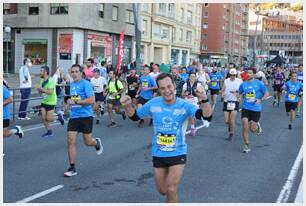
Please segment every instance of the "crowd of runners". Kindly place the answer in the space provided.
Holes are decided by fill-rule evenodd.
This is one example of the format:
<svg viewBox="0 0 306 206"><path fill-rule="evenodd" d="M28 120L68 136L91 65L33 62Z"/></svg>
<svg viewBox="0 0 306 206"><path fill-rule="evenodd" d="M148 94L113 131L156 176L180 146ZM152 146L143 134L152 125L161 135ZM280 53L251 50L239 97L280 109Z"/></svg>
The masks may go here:
<svg viewBox="0 0 306 206"><path fill-rule="evenodd" d="M232 62L227 67L219 68L215 65L204 65L198 62L194 62L187 67L173 65L167 73L160 72L159 65L154 63L142 66L141 72L137 74L135 64L131 64L121 73L103 61L100 65L95 64L94 59L88 58L86 65L73 64L66 75L60 67L52 77L48 66L41 67L40 75L41 81L35 88L43 98L40 106L42 121L46 130L42 137L47 138L53 135L48 123L58 120L62 126L68 119L67 136L69 167L63 176L68 177L77 175L75 163L77 134L82 133L85 144L94 148L98 155L102 154L103 148L101 139L92 137L93 124L101 124L101 118L109 118L108 127L116 127L114 116L116 114L121 116L123 120L130 119L137 122L136 127L152 126L154 131L152 142L152 158L156 183L158 191L167 197L167 202L177 202L177 188L181 178L187 158L187 145L185 139L187 135L193 138L197 135L196 123L200 123L208 128L215 113L221 112L216 109L216 104L223 104L222 110L225 124L228 130L225 140L232 141L235 131L237 114L241 113L243 147L241 152L246 153L251 151L249 139L249 131L258 134L263 132L260 123L263 101L271 97L268 92L270 88L273 92L272 106L279 107L281 102L285 102L285 111L288 116L288 130L294 129L295 116L300 116L303 91L303 65L292 67L277 66L264 68L237 66ZM13 100L9 90L8 83L3 81L3 136L8 137L14 134L21 138L25 135L20 126L10 127L10 105ZM29 81L28 77L20 81ZM191 132L186 133L189 127ZM61 100L63 105L59 104Z"/></svg>

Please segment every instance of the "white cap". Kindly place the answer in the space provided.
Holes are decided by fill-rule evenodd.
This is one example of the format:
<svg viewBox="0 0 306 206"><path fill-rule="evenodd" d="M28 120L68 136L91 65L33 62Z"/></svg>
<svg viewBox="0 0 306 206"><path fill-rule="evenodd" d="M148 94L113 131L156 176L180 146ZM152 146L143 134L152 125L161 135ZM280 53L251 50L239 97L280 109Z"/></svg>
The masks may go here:
<svg viewBox="0 0 306 206"><path fill-rule="evenodd" d="M230 68L229 74L234 75L238 74L237 73L237 70L233 68L231 70Z"/></svg>

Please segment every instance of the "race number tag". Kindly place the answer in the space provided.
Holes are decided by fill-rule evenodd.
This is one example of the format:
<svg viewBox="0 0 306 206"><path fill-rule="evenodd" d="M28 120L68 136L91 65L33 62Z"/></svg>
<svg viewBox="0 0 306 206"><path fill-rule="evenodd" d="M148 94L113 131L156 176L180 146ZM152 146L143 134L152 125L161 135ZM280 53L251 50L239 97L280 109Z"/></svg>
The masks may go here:
<svg viewBox="0 0 306 206"><path fill-rule="evenodd" d="M149 85L149 83L147 82L143 82L142 85L143 88L147 88Z"/></svg>
<svg viewBox="0 0 306 206"><path fill-rule="evenodd" d="M275 83L276 84L278 85L282 83L281 82L280 80L276 80Z"/></svg>
<svg viewBox="0 0 306 206"><path fill-rule="evenodd" d="M72 97L71 95L71 100L75 101L80 100L81 100L81 97L78 95L73 95ZM79 108L82 106L77 104L73 104L72 103L71 108Z"/></svg>
<svg viewBox="0 0 306 206"><path fill-rule="evenodd" d="M295 94L291 93L288 95L289 100L293 100L291 101L295 100L296 96Z"/></svg>
<svg viewBox="0 0 306 206"><path fill-rule="evenodd" d="M160 150L163 151L175 151L176 149L176 136L174 135L169 135L158 133L157 138L157 144Z"/></svg>
<svg viewBox="0 0 306 206"><path fill-rule="evenodd" d="M135 90L135 88L131 83L129 86L129 90Z"/></svg>
<svg viewBox="0 0 306 206"><path fill-rule="evenodd" d="M231 110L231 111L235 109L236 105L235 102L227 102L227 110Z"/></svg>
<svg viewBox="0 0 306 206"><path fill-rule="evenodd" d="M256 97L254 92L250 92L246 93L246 101L249 102L255 102L256 101Z"/></svg>
<svg viewBox="0 0 306 206"><path fill-rule="evenodd" d="M217 86L217 82L212 82L212 86L215 87Z"/></svg>

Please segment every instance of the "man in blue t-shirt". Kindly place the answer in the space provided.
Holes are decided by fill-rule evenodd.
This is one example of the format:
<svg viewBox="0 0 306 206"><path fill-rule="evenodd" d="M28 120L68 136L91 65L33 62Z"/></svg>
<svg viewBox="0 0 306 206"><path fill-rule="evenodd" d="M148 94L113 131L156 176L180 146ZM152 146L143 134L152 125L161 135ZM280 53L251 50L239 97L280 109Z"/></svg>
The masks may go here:
<svg viewBox="0 0 306 206"><path fill-rule="evenodd" d="M297 80L301 83L303 84L303 65L299 65L298 71L297 74ZM296 116L300 116L301 107L302 103L302 96L298 98L298 100L297 111Z"/></svg>
<svg viewBox="0 0 306 206"><path fill-rule="evenodd" d="M9 137L13 135L14 134L21 138L24 136L24 132L22 131L21 126L16 126L12 129L9 129L10 121L10 108L9 103L10 105L13 101L13 97L10 94L9 90L8 89L4 84L3 87L3 137Z"/></svg>
<svg viewBox="0 0 306 206"><path fill-rule="evenodd" d="M199 89L200 109L184 100L176 96L175 80L171 74L163 73L158 76L156 80L159 92L161 96L153 98L137 111L133 108L131 99L128 95L121 97L120 101L130 119L136 121L147 116L151 116L153 120L153 125L154 131L152 145L152 151L154 171L158 192L163 195L167 195L167 202L173 203L178 201L177 196L177 188L183 173L187 152L187 146L185 136L188 123L188 118L192 116L198 119L203 119L211 121L212 115L210 104L204 89Z"/></svg>
<svg viewBox="0 0 306 206"><path fill-rule="evenodd" d="M136 95L138 108L140 108L147 102L151 99L153 98L153 92L156 88L157 89L156 83L153 77L149 75L150 73L150 68L148 67L144 67L143 70L143 74L140 78L140 85L139 87ZM143 127L144 122L144 118L139 121L138 127ZM150 124L151 126L152 122L150 119Z"/></svg>
<svg viewBox="0 0 306 206"><path fill-rule="evenodd" d="M93 117L93 110L92 106L95 100L94 92L90 82L81 78L82 71L81 66L77 64L73 64L71 68L71 76L73 80L70 84L70 92L71 98L67 100L67 103L70 107L70 116L67 129L68 135L68 154L70 166L68 170L64 174L65 177L70 177L78 174L77 173L75 167L76 145L76 140L78 132L83 133L83 137L84 143L88 146L94 147L98 155L102 154L103 149L101 139L92 137Z"/></svg>
<svg viewBox="0 0 306 206"><path fill-rule="evenodd" d="M218 71L217 73L217 68L218 67L214 66L212 71L209 75L211 81L210 82L209 87L211 95L211 98L212 110L214 110L217 100L218 95L221 88L220 86L220 82L221 82L223 78L221 74Z"/></svg>
<svg viewBox="0 0 306 206"><path fill-rule="evenodd" d="M262 100L265 100L269 94L267 89L263 83L259 80L255 79L256 69L251 68L247 68L248 80L242 83L239 88L240 99L242 99L242 111L241 115L242 121L242 130L244 143L243 152L247 153L251 151L249 143L249 122L250 124L250 128L252 132L257 132L258 135L263 131L259 123L261 111L262 111Z"/></svg>
<svg viewBox="0 0 306 206"><path fill-rule="evenodd" d="M298 99L302 97L303 89L303 85L302 83L298 81L296 73L292 73L291 78L291 80L287 81L285 85L284 84L285 96L285 106L287 114L289 118L289 122L288 129L291 130L295 117L295 111L298 105Z"/></svg>

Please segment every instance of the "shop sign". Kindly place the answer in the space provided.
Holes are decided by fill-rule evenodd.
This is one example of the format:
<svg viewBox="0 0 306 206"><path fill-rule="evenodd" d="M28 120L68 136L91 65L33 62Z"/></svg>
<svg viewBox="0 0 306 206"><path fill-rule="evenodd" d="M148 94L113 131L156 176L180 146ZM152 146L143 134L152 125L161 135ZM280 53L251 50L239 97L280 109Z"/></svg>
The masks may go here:
<svg viewBox="0 0 306 206"><path fill-rule="evenodd" d="M61 33L59 39L59 53L60 59L69 60L71 60L72 48L72 34L70 33Z"/></svg>

